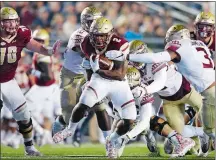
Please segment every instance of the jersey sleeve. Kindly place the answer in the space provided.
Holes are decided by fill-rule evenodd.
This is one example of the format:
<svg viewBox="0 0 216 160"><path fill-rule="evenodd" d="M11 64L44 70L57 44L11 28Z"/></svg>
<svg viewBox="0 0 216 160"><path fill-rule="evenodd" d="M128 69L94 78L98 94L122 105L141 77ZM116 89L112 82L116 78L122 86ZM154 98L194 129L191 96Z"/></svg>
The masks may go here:
<svg viewBox="0 0 216 160"><path fill-rule="evenodd" d="M30 40L31 40L32 36L32 32L28 27L24 26L19 26L18 33L19 40L22 42L25 47Z"/></svg>
<svg viewBox="0 0 216 160"><path fill-rule="evenodd" d="M80 47L81 42L83 41L85 37L88 33L86 31L82 30L78 30L73 33L72 34L68 42L68 43L67 47L71 49L73 49L75 47Z"/></svg>

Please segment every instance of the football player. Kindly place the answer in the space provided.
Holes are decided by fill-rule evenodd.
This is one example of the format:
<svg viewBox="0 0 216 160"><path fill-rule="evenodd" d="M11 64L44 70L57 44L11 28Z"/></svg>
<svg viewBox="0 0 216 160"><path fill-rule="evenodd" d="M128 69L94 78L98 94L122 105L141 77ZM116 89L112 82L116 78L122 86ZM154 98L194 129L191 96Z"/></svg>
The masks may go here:
<svg viewBox="0 0 216 160"><path fill-rule="evenodd" d="M53 121L53 117L54 109L58 108L62 108L60 106L60 94L59 87L55 82L54 72L53 71L54 67L53 58L52 56L48 56L42 55L38 53L34 53L32 67L27 72L28 75L33 75L35 79L35 83L31 88L26 94L25 96L27 101L27 105L28 105L31 111L33 118L33 123L35 127L33 127L37 130L41 140L46 138L46 139L50 141L48 143L52 142L51 141L51 131L50 133L51 127L51 122ZM49 33L44 29L38 29L33 32L32 37L33 39L42 44L45 46L49 46ZM46 143L44 140L43 144L39 142L39 145L42 145ZM40 125L44 127L40 127L40 126ZM38 141L41 142L43 141Z"/></svg>
<svg viewBox="0 0 216 160"><path fill-rule="evenodd" d="M215 23L215 16L210 12L202 12L197 15L195 20L194 23L194 31L192 32L190 32L191 39L195 40L199 40L205 43L206 45L209 49L211 53L211 56L215 63L215 60ZM188 113L186 117L184 118L187 120L186 122L190 121L195 115L195 111L190 108L189 106L187 113Z"/></svg>
<svg viewBox="0 0 216 160"><path fill-rule="evenodd" d="M7 7L2 7L1 10L1 14L0 18L1 24L1 29L0 36L1 41L0 45L1 53L0 51L1 56L0 61L0 77L1 93L3 102L5 106L9 108L12 112L14 118L17 122L19 127L19 132L23 135L25 148L25 154L31 156L41 156L40 152L35 148L32 142L32 122L30 113L27 107L25 98L14 77L18 62L21 57L21 52L24 47L34 52L37 52L46 55L51 55L57 53L60 46L60 42L56 41L52 47L46 47L34 40L31 35L31 30L25 26L19 26L19 17L17 13L13 8Z"/></svg>
<svg viewBox="0 0 216 160"><path fill-rule="evenodd" d="M202 41L196 40L190 40L190 34L189 30L182 25L174 25L169 28L166 34L165 41L166 45L165 47L165 51L154 54L149 53L141 54L130 54L126 57L121 53L116 51L114 52L107 52L106 56L113 60L125 60L125 58L131 61L139 62L152 63L157 63L167 61L173 61L177 66L179 71L194 87L203 97L203 106L201 112L202 120L204 128L205 133L215 141L215 135L214 131L215 125L215 83L215 78L214 63L211 58L211 54L208 48Z"/></svg>
<svg viewBox="0 0 216 160"><path fill-rule="evenodd" d="M126 78L127 65L127 61L113 61L114 67L109 70L100 69L99 58L101 56L105 56L105 52L112 50L117 50L122 52L122 54L128 54L129 49L129 45L127 41L123 38L116 36L113 31L114 29L112 23L107 19L103 17L97 19L91 24L90 31L89 35L85 37L85 38L81 44L81 48L86 58L90 60L91 70L91 76L89 76L89 82L86 86L82 94L78 103L73 110L68 128L59 133L55 134L53 138L55 142L61 141L65 138L72 135L78 123L83 117L88 109L92 108L96 103L100 101L106 97L110 98L114 106L120 113L122 120L118 124L115 130L111 135L107 137L106 142L106 148L109 158L116 158L117 156L115 145L116 140L122 135L126 133L130 128L136 118L136 109L134 99L127 81ZM95 60L92 59L95 54L96 56ZM87 73L90 74L90 72Z"/></svg>
<svg viewBox="0 0 216 160"><path fill-rule="evenodd" d="M83 57L82 53L80 49L80 45L81 43L88 33L90 28L91 23L97 18L102 17L102 13L96 8L92 6L84 8L81 14L81 27L72 33L70 38L65 52L64 53L64 59L63 66L61 70L60 78L61 100L62 112L63 114L57 118L53 125L53 134L54 134L63 129L64 129L65 125L68 125L72 110L77 103L81 94L81 88L85 81L84 77L86 66L82 66ZM105 105L102 103L96 104L95 108L95 112L98 120L98 124L103 133L104 137L107 137L110 133L111 126L111 122L109 122L109 117L105 109Z"/></svg>
<svg viewBox="0 0 216 160"><path fill-rule="evenodd" d="M190 86L190 84L176 69L175 65L172 63L169 64L165 63L143 64L144 63L129 62L134 66L139 69L142 75L142 82L149 85L145 87L148 93L157 92L163 101L163 109L165 116L171 127L177 131L178 133L182 134L186 137L191 137L196 136L194 130L197 129L201 138L203 142L203 147L207 147L206 136L200 128L189 126L184 126L184 104L187 103L189 104L198 111L202 108L202 97L194 88ZM130 54L148 53L148 47L143 42L138 40L135 40L130 43ZM206 153L207 149L204 149Z"/></svg>

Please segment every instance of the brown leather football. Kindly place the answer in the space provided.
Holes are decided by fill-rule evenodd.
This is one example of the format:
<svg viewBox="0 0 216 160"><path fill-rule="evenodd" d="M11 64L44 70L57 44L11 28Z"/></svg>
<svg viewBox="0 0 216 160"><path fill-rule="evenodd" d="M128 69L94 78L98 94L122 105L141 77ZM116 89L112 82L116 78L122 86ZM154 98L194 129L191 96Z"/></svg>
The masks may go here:
<svg viewBox="0 0 216 160"><path fill-rule="evenodd" d="M114 65L113 61L108 59L108 58L103 55L100 55L99 58L99 65L100 69L105 70L112 70L112 69ZM96 55L93 55L92 58L93 62L95 59Z"/></svg>

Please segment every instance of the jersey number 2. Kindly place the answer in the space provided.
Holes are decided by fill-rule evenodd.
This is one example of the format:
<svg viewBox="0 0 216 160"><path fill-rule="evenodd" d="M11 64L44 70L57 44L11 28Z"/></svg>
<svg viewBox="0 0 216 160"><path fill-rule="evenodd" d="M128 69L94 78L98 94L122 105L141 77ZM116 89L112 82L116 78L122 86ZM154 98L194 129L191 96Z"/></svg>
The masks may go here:
<svg viewBox="0 0 216 160"><path fill-rule="evenodd" d="M204 53L204 58L208 60L210 62L208 63L203 63L203 68L213 68L214 66L211 59L205 49L200 47L198 47L195 49L199 52Z"/></svg>
<svg viewBox="0 0 216 160"><path fill-rule="evenodd" d="M7 61L8 63L12 63L16 62L17 58L17 54L16 56L17 51L17 47L15 46L12 46L8 47ZM0 65L3 65L5 58L5 56L7 48L0 48L1 49L0 52L1 50L0 61Z"/></svg>

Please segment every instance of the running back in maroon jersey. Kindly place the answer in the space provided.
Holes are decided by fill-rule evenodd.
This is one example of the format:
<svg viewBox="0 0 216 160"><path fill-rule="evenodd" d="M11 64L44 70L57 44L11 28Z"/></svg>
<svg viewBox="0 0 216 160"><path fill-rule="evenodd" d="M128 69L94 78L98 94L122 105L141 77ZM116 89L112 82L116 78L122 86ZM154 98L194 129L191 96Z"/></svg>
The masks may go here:
<svg viewBox="0 0 216 160"><path fill-rule="evenodd" d="M1 48L0 57L0 83L8 82L9 81L14 78L16 70L18 65L18 61L20 60L21 56L21 52L24 47L26 47L27 43L30 41L31 37L31 30L24 26L20 26L18 30L16 35L15 35L9 39L5 39L1 37L0 38L0 50Z"/></svg>

